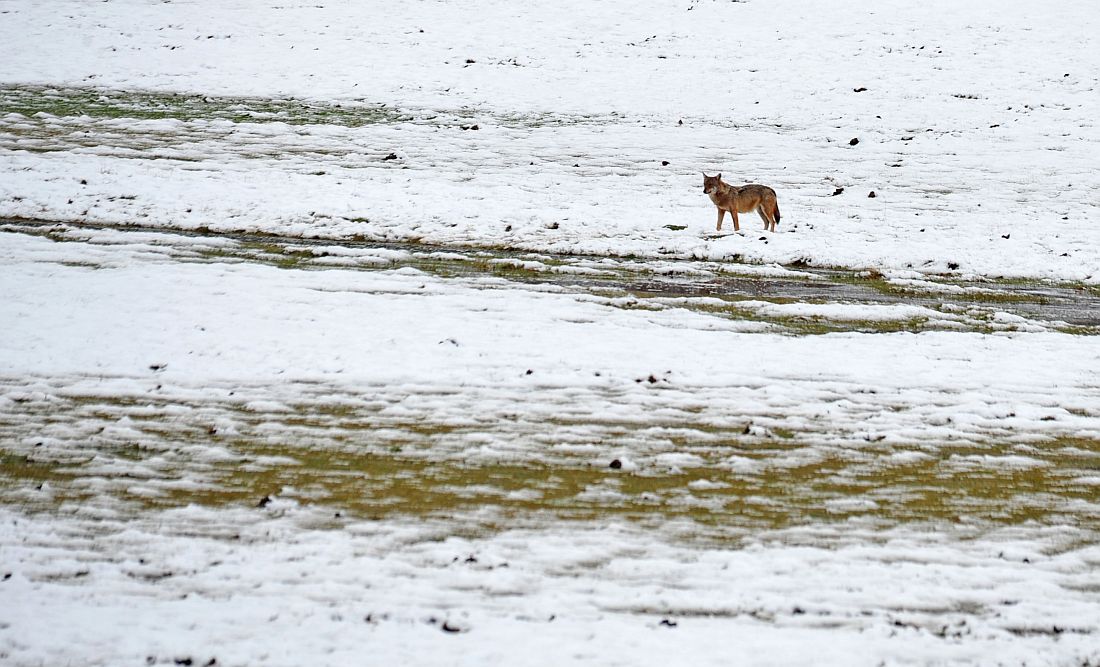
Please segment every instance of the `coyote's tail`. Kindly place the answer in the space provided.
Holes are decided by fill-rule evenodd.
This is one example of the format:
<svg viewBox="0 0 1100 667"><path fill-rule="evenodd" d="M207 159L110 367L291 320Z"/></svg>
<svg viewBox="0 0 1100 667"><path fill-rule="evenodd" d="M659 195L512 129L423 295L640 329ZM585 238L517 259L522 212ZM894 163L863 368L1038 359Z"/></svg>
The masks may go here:
<svg viewBox="0 0 1100 667"><path fill-rule="evenodd" d="M779 208L777 202L773 202L773 215L776 225L780 222L781 217Z"/></svg>

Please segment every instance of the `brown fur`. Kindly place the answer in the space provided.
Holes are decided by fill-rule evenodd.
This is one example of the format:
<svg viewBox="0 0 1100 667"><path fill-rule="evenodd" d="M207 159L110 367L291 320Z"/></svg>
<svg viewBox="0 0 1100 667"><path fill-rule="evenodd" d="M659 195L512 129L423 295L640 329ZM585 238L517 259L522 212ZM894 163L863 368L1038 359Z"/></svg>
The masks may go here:
<svg viewBox="0 0 1100 667"><path fill-rule="evenodd" d="M722 181L720 172L717 176L708 176L704 173L704 191L716 206L718 210L717 230L721 230L725 213L729 212L732 216L735 231L739 231L738 213L756 211L764 222L764 228L773 232L781 218L777 202L776 193L771 187L755 184L749 184L738 187L732 186Z"/></svg>

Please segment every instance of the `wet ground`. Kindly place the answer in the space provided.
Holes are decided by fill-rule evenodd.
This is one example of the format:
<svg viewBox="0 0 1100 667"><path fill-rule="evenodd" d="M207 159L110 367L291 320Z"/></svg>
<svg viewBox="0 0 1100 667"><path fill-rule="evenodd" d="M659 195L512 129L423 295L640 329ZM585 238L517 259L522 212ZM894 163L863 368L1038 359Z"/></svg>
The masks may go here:
<svg viewBox="0 0 1100 667"><path fill-rule="evenodd" d="M860 331L970 330L988 332L1038 327L1084 335L1100 334L1100 288L1033 280L969 280L946 276L888 278L879 271L733 263L676 259L647 260L637 258L530 252L499 248L350 239L303 238L241 232L190 231L144 226L117 226L0 219L1 232L46 236L57 241L78 240L112 246L132 242L150 245L180 261L260 262L288 268L386 270L409 267L446 278L500 278L513 282L555 286L613 298L625 307L655 308L680 307L724 317L763 321L794 334ZM909 305L930 309L930 313L899 319L798 313L798 308L766 309L765 304L798 305L842 304L858 306ZM997 317L1000 312L1014 318Z"/></svg>

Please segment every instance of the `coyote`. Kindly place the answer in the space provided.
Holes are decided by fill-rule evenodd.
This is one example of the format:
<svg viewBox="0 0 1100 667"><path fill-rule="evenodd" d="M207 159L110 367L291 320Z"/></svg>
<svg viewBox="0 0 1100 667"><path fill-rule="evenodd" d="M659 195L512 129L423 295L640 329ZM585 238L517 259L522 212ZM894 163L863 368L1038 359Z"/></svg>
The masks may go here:
<svg viewBox="0 0 1100 667"><path fill-rule="evenodd" d="M725 212L731 213L735 231L739 230L738 213L756 211L764 221L764 228L774 232L777 224L781 219L775 192L771 187L755 184L748 184L737 188L721 181L721 173L715 176L708 176L704 173L703 189L718 209L717 231L721 230Z"/></svg>

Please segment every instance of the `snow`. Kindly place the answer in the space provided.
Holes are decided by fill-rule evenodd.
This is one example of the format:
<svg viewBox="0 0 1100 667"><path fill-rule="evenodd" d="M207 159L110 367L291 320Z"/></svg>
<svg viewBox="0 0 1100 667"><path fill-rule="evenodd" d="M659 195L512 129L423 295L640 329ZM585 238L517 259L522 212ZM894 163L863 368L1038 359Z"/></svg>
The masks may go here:
<svg viewBox="0 0 1100 667"><path fill-rule="evenodd" d="M685 2L680 5L558 2L513 11L505 4L377 3L227 3L215 8L189 3L9 3L4 16L6 83L207 95L291 98L353 110L383 103L396 120L352 126L194 119L175 120L6 115L0 125L0 215L232 229L339 238L353 235L622 255L668 255L983 275L1100 282L1100 231L1088 222L1096 213L1097 93L1097 16L1084 1L1041 10L1027 3L901 3L839 9L784 3ZM713 235L713 210L700 188L700 171L723 172L732 182L759 181L777 188L783 217L777 234L763 233L748 216L741 234Z"/></svg>
<svg viewBox="0 0 1100 667"><path fill-rule="evenodd" d="M1014 662L1027 650L1029 664L1054 665L1095 659L1095 598L1084 590L1096 584L1096 546L1065 552L1058 547L1075 536L1052 531L1036 543L1007 531L977 542L907 531L880 536L882 545L787 546L764 534L739 546L701 551L667 542L655 547L651 537L625 525L578 527L550 536L521 529L475 538L450 535L446 526L349 523L336 530L309 526L318 518L294 509L281 516L227 515L189 508L126 524L111 520L76 520L63 535L39 517L3 518L7 565L20 570L0 587L23 613L3 612L12 664L58 663L69 659L68 647L79 646L81 662L170 664L190 657L195 663L297 665L306 657L314 664L557 664L568 662L621 665L670 663L783 665L813 657L815 664L846 665Z"/></svg>
<svg viewBox="0 0 1100 667"><path fill-rule="evenodd" d="M115 0L99 3L8 1L0 12L0 424L0 664L388 665L929 664L1083 665L1100 663L1100 351L1094 331L1014 308L998 278L1021 278L1093 295L1100 280L1098 81L1100 16L1089 3L817 3L709 0L516 3ZM850 299L743 297L706 291L644 295L653 276L690 288L720 279L829 286L828 266L922 297L874 303ZM699 186L702 171L775 187L783 217L775 234L747 215L741 231L714 233L715 212Z"/></svg>

